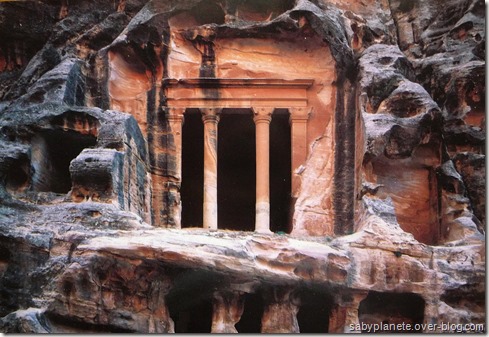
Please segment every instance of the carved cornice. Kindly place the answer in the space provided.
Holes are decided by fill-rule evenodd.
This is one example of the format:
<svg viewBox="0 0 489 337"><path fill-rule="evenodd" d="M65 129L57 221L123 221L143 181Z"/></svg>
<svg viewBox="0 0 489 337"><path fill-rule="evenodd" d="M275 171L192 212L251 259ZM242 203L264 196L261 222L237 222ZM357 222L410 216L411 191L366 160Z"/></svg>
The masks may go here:
<svg viewBox="0 0 489 337"><path fill-rule="evenodd" d="M204 78L192 78L188 79L166 79L162 82L166 92L167 103L169 107L202 108L240 108L263 107L287 108L308 107L308 98L307 91L312 85L314 81L310 79L297 79L293 80L273 79L234 79Z"/></svg>
<svg viewBox="0 0 489 337"><path fill-rule="evenodd" d="M296 88L307 89L312 86L315 80L309 79L298 79L290 80L266 78L257 79L241 78L200 78L178 79L173 79L167 78L163 80L163 85L169 87L174 87L178 86L182 87L199 88L224 88L228 87L245 88L253 87L282 88Z"/></svg>

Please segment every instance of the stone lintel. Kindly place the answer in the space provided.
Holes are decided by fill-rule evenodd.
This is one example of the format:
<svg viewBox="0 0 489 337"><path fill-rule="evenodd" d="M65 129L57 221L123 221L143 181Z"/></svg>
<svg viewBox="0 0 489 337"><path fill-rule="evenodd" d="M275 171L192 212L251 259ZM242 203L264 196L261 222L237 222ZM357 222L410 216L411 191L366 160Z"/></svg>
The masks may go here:
<svg viewBox="0 0 489 337"><path fill-rule="evenodd" d="M307 107L308 103L307 92L308 88L312 85L313 80L305 79L289 80L271 79L230 79L202 78L200 79L166 79L164 82L168 104L173 107L194 108L209 107L226 108L274 107L278 108L301 107Z"/></svg>
<svg viewBox="0 0 489 337"><path fill-rule="evenodd" d="M236 98L228 98L222 97L221 99L207 98L201 98L197 97L191 98L185 98L181 95L180 98L168 99L168 104L175 107L198 108L204 106L210 106L218 108L246 108L262 106L273 106L277 108L289 108L290 106L305 107L309 104L306 97L295 98L291 97L286 100L281 98L246 98L242 99Z"/></svg>
<svg viewBox="0 0 489 337"><path fill-rule="evenodd" d="M300 79L290 80L267 78L256 79L244 78L199 78L175 79L167 78L163 80L163 85L170 87L174 87L178 86L185 87L218 88L235 87L239 88L246 87L290 88L296 88L307 89L312 86L315 80L309 79Z"/></svg>

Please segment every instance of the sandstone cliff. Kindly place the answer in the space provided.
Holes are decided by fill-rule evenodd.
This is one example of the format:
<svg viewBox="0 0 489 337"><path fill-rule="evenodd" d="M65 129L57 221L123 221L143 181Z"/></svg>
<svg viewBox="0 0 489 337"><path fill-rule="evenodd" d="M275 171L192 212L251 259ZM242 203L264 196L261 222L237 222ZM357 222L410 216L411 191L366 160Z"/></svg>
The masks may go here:
<svg viewBox="0 0 489 337"><path fill-rule="evenodd" d="M480 329L485 320L485 6L483 0L384 0L380 1L304 0L170 0L66 1L45 0L25 2L0 2L0 332L273 332L351 332L358 324L407 323L416 331L447 332L445 322L461 329Z"/></svg>

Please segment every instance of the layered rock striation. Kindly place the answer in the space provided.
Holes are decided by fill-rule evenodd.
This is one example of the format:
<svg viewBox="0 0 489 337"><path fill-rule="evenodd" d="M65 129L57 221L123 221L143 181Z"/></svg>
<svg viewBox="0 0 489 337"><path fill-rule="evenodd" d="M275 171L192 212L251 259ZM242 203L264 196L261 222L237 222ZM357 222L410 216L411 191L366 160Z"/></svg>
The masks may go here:
<svg viewBox="0 0 489 337"><path fill-rule="evenodd" d="M485 320L485 9L483 1L403 1L277 0L85 1L2 2L0 6L0 332L128 332L151 333L184 332L264 332L269 333L366 331L371 324L385 324L383 331L447 332L445 323L460 329L482 331Z"/></svg>

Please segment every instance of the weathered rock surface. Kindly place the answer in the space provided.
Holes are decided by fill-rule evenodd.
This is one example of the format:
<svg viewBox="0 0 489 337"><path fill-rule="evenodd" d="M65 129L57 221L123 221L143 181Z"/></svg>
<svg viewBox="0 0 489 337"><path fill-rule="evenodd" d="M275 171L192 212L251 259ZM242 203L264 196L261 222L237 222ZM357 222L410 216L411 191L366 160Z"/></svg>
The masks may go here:
<svg viewBox="0 0 489 337"><path fill-rule="evenodd" d="M412 330L442 333L441 323L460 324L459 328L483 330L486 318L485 299L485 6L481 0L413 1L270 0L162 1L131 0L70 2L49 0L33 4L0 1L0 332L28 333L115 332L163 333L174 332L258 332L281 333L306 332L351 332L360 323L437 323L434 331L418 326ZM268 208L255 208L255 139L253 116L268 119L272 163L277 152L291 163L283 177L271 162L270 233L253 232L253 223L220 224L217 230L204 230L202 217L193 217L191 225L185 223L189 211L202 214L202 182L204 149L201 116L213 109L216 134L209 138L218 144L217 129L224 139L244 139L231 151L251 154L251 166L246 166L235 157L227 163L245 184L218 193L250 201L252 217ZM219 218L248 217L247 203L222 211L226 200L218 199ZM275 198L287 195L279 209ZM257 107L271 114L258 116ZM254 186L251 194L245 191L247 184ZM274 193L281 180L285 188Z"/></svg>

